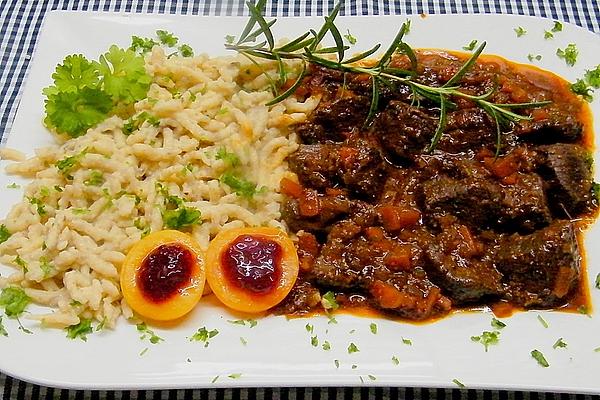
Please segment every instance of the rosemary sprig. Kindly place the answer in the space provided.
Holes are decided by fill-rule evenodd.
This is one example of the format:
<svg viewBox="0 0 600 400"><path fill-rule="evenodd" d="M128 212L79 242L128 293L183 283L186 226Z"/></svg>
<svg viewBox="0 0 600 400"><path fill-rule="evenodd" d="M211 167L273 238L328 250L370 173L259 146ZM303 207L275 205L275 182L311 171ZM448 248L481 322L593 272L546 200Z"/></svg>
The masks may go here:
<svg viewBox="0 0 600 400"><path fill-rule="evenodd" d="M343 41L343 36L335 24L335 19L341 10L341 3L337 3L318 31L311 30L282 45L277 46L271 28L277 19L267 21L262 13L267 0L258 0L255 4L247 2L250 17L237 42L224 44L227 49L236 51L252 60L259 58L275 61L277 65L278 79L274 79L261 67L262 73L266 76L275 98L267 104L272 105L281 101L292 95L300 85L307 72L307 64L313 64L347 73L365 74L370 76L372 84L371 103L365 122L365 127L369 126L378 111L381 84L392 87L397 84L408 85L412 92L413 105L420 106L420 100L426 99L439 106L439 119L437 127L428 149L430 152L434 150L442 136L446 126L448 110L454 109L457 105L450 99L459 97L469 100L482 109L493 119L497 129L496 156L500 152L502 144L502 131L503 127L519 121L530 120L532 116L519 114L511 110L540 107L551 103L547 101L505 104L488 101L495 91L494 89L482 95L471 95L460 91L459 82L473 67L486 46L486 42L482 42L469 58L451 78L441 86L431 86L417 82L417 58L415 52L402 38L410 29L410 24L406 22L402 24L398 32L381 58L376 62L367 59L381 48L381 44L377 44L368 50L346 59L346 52L349 48ZM288 76L283 60L301 60L302 69L293 84L282 92ZM389 66L395 54L405 55L412 65L409 70ZM325 47L322 43L329 33L336 46ZM263 41L256 43L263 36Z"/></svg>

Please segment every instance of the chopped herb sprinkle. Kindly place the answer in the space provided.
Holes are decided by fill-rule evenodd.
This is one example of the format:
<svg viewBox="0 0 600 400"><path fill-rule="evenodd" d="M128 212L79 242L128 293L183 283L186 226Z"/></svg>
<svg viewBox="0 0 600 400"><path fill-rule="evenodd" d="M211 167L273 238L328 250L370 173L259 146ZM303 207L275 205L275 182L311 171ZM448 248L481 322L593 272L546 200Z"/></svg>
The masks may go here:
<svg viewBox="0 0 600 400"><path fill-rule="evenodd" d="M501 329L507 326L506 325L506 324L500 320L496 319L497 318L492 318L491 322L491 326L495 329Z"/></svg>
<svg viewBox="0 0 600 400"><path fill-rule="evenodd" d="M549 325L545 319L540 315L537 315L537 318L540 323L544 328L548 328L549 326Z"/></svg>
<svg viewBox="0 0 600 400"><path fill-rule="evenodd" d="M466 387L462 382L457 379L454 379L451 381L455 384L460 388L464 388Z"/></svg>
<svg viewBox="0 0 600 400"><path fill-rule="evenodd" d="M543 367L549 367L549 364L542 353L539 350L535 349L531 351L531 355L538 363L540 365Z"/></svg>
<svg viewBox="0 0 600 400"><path fill-rule="evenodd" d="M347 350L348 354L350 354L355 353L360 351L357 346L353 343L350 343Z"/></svg>
<svg viewBox="0 0 600 400"><path fill-rule="evenodd" d="M481 343L484 347L486 352L487 352L490 345L494 345L499 343L499 338L500 332L498 331L485 331L479 336L472 336L471 339L473 342L477 342Z"/></svg>
<svg viewBox="0 0 600 400"><path fill-rule="evenodd" d="M559 338L554 344L552 347L553 347L553 349L561 348L565 348L567 347L567 343L563 341L563 338Z"/></svg>

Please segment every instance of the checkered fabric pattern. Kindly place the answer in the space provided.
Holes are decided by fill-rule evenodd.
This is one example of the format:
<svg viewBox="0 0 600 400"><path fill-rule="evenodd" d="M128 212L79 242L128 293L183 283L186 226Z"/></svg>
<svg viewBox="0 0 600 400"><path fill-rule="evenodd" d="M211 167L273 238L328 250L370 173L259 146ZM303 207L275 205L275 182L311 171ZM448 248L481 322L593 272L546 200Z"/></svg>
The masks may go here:
<svg viewBox="0 0 600 400"><path fill-rule="evenodd" d="M16 111L44 17L51 10L71 10L196 15L246 15L243 0L88 0L0 0L0 139L8 132ZM181 399L315 399L426 399L519 400L523 399L600 400L600 396L566 395L542 393L446 389L392 388L288 388L139 391L75 391L42 387L25 383L0 373L0 399L6 400L21 399ZM357 0L345 0L344 14L349 15L382 15L468 13L495 13L540 16L576 24L600 34L600 3L596 0ZM310 16L328 14L336 0L272 0L267 3L267 14L281 16Z"/></svg>

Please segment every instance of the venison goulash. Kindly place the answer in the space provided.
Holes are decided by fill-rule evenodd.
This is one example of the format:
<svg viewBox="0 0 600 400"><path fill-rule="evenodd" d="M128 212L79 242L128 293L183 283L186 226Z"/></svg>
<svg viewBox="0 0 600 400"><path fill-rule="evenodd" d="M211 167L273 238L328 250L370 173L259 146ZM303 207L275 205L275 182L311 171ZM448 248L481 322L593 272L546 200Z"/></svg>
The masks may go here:
<svg viewBox="0 0 600 400"><path fill-rule="evenodd" d="M313 65L296 94L320 94L323 100L307 122L295 128L302 144L287 160L298 181L284 178L280 187L286 198L281 209L283 218L296 237L301 272L293 291L275 311L290 314L319 310L321 296L331 290L342 308L364 306L410 320L423 320L440 317L458 308L504 304L516 308L558 308L578 301L585 302L580 231L596 216L597 202L593 194L591 136L587 106L569 90L568 82L548 72L491 56L481 57L453 87L474 96L489 94L489 102L500 104L549 101L542 107L521 106L513 110L531 118L514 121L498 120L491 111L476 106L471 100L451 95L442 132L433 146L440 117L440 104L422 96L416 97L410 87L399 83L377 86L378 102L372 106L372 78ZM440 88L463 66L466 56L435 51L418 51L415 81ZM410 69L409 59L401 55L392 60L393 67Z"/></svg>

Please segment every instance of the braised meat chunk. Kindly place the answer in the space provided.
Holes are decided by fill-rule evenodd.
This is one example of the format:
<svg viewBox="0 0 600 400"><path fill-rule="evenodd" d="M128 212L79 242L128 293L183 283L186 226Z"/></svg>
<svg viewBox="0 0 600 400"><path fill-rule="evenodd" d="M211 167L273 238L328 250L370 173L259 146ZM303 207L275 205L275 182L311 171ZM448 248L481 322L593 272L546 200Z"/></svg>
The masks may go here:
<svg viewBox="0 0 600 400"><path fill-rule="evenodd" d="M379 81L369 76L314 67L302 83L306 92L320 94L322 101L309 120L295 128L302 144L287 160L298 180L282 180L281 216L296 236L300 265L300 280L277 312L300 313L324 308L320 296L333 291L340 307L368 307L383 314L413 320L440 318L455 308L493 305L499 301L520 308L578 307L585 300L578 235L595 214L599 204L595 196L589 142L589 123L581 118L583 102L569 91L568 83L548 73L511 64L496 58L487 62L478 61L457 81L446 84L462 67L465 59L451 54L425 51L417 53L417 67L410 78L419 85ZM394 55L389 66L400 71L413 67L408 57ZM419 91L426 85L430 92Z"/></svg>

